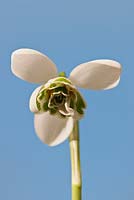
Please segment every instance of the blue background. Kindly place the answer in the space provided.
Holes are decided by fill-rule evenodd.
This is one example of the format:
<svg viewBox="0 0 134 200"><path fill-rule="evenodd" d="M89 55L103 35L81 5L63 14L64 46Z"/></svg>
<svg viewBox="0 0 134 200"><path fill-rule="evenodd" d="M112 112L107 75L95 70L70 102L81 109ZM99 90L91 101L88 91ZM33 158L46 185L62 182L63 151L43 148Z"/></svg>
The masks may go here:
<svg viewBox="0 0 134 200"><path fill-rule="evenodd" d="M105 91L95 91L81 90L88 104L84 119L83 118L80 125L81 137L81 156L83 180L83 200L132 200L134 197L134 113L134 94L133 90L134 68L133 58L134 54L134 14L133 9L134 5L132 0L115 0L111 1L105 0L100 1L94 0L90 1L86 0L81 1L75 0L69 1L58 0L54 1L50 0L40 0L36 1L30 0L14 0L10 1L6 0L0 2L0 86L1 96L0 101L1 105L0 110L1 115L0 132L0 199L5 200L13 200L62 199L66 200L71 199L70 155L69 154L68 141L54 148L51 148L41 143L36 136L33 127L33 114L29 112L28 103L30 95L36 86L20 80L13 76L10 70L10 53L16 49L26 47L38 50L49 56L58 66L59 71L66 71L68 75L75 66L81 63L94 59L105 58L114 59L123 64L123 70L119 86L113 90Z"/></svg>

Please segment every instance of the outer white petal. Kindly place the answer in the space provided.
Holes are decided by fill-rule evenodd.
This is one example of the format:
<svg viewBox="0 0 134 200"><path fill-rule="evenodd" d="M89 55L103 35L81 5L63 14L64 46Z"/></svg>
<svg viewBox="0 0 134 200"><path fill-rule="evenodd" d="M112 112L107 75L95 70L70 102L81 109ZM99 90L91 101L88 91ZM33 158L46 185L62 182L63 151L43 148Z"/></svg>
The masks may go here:
<svg viewBox="0 0 134 200"><path fill-rule="evenodd" d="M42 142L47 144L50 146L54 146L59 144L65 141L69 136L70 135L73 128L74 122L73 118L69 117L63 118L61 118L56 115L50 115L49 112L45 112L40 114L35 114L34 124L35 126L35 130L38 136L41 140Z"/></svg>
<svg viewBox="0 0 134 200"><path fill-rule="evenodd" d="M33 92L30 98L29 105L30 111L32 112L36 112L34 113L38 112L38 109L36 103L36 98L42 86L40 86L36 88Z"/></svg>
<svg viewBox="0 0 134 200"><path fill-rule="evenodd" d="M88 89L98 90L105 89L110 89L118 85L120 77L121 70L121 66L120 63L117 62L112 60L95 60L93 61L81 64L75 68L73 70L71 73L69 78L76 86Z"/></svg>
<svg viewBox="0 0 134 200"><path fill-rule="evenodd" d="M43 83L48 81L48 80L57 76L57 69L54 63L45 55L35 50L29 49L18 49L12 53L11 60L11 69L14 74L18 77L26 81L34 83Z"/></svg>

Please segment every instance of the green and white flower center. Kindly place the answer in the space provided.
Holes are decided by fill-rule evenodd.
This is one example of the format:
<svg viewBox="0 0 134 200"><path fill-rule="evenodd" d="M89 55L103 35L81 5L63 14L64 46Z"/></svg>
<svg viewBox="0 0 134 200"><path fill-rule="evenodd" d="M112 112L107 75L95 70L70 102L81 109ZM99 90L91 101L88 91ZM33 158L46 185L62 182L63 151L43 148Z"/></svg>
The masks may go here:
<svg viewBox="0 0 134 200"><path fill-rule="evenodd" d="M71 82L70 80L64 77L58 77L48 81L45 85L43 85L38 94L36 100L36 104L39 111L42 112L48 111L52 114L59 114L63 117L68 117L72 116L74 117L78 116L81 117L84 113L83 109L87 106L86 105L83 99L83 98L76 88Z"/></svg>
<svg viewBox="0 0 134 200"><path fill-rule="evenodd" d="M58 91L60 92L56 92L52 93L50 98L49 101L48 107L50 108L62 106L66 101L66 97L69 96L63 93L64 92Z"/></svg>
<svg viewBox="0 0 134 200"><path fill-rule="evenodd" d="M57 93L54 97L54 101L55 105L59 105L63 103L64 97L62 93L58 94Z"/></svg>
<svg viewBox="0 0 134 200"><path fill-rule="evenodd" d="M64 94L60 92L59 94L55 94L53 97L53 102L55 106L59 106L63 104L65 101L66 96L62 95Z"/></svg>

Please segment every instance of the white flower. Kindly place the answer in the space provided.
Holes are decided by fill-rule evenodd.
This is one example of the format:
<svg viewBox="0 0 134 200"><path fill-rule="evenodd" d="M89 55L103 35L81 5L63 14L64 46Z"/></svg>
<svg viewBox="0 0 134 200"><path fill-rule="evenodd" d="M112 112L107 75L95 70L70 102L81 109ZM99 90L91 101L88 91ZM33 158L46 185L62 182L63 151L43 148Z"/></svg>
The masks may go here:
<svg viewBox="0 0 134 200"><path fill-rule="evenodd" d="M98 90L104 90L113 88L117 86L120 80L121 66L118 62L111 60L104 60L106 59L92 61L81 64L74 68L70 74L69 78L58 76L56 65L45 55L37 51L30 49L20 49L13 52L11 59L11 68L13 73L18 77L26 81L34 83L39 83L43 85L35 89L31 96L30 101L30 109L34 114L34 122L35 130L39 138L45 143L51 146L57 145L61 143L68 138L72 130L74 125L74 121L81 118L83 114L83 110L86 106L84 100L76 88L79 87L87 89Z"/></svg>

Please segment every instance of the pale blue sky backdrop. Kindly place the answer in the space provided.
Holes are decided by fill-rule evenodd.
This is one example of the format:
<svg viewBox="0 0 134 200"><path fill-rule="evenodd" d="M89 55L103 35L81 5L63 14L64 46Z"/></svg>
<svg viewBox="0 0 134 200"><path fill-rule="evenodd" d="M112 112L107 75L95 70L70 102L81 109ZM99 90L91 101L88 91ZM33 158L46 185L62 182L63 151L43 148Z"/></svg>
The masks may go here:
<svg viewBox="0 0 134 200"><path fill-rule="evenodd" d="M70 159L68 141L54 148L51 148L42 144L35 134L33 126L33 116L28 107L29 97L36 85L22 81L13 76L10 70L10 58L11 52L19 48L32 48L42 52L50 57L57 65L59 71L66 71L68 76L74 66L90 60L104 58L114 59L120 62L123 66L123 71L121 77L121 81L118 87L112 90L106 91L95 91L81 90L88 104L84 119L80 122L81 150L81 154L83 181L83 200L134 200L134 88L134 64L133 60L134 56L134 2L131 0L114 0L110 1L106 0L99 1L95 0L70 0L66 1L60 0L40 0L36 1L30 0L6 0L0 2L0 89L1 93L0 138L0 199L3 200L67 200L71 199L71 190Z"/></svg>

